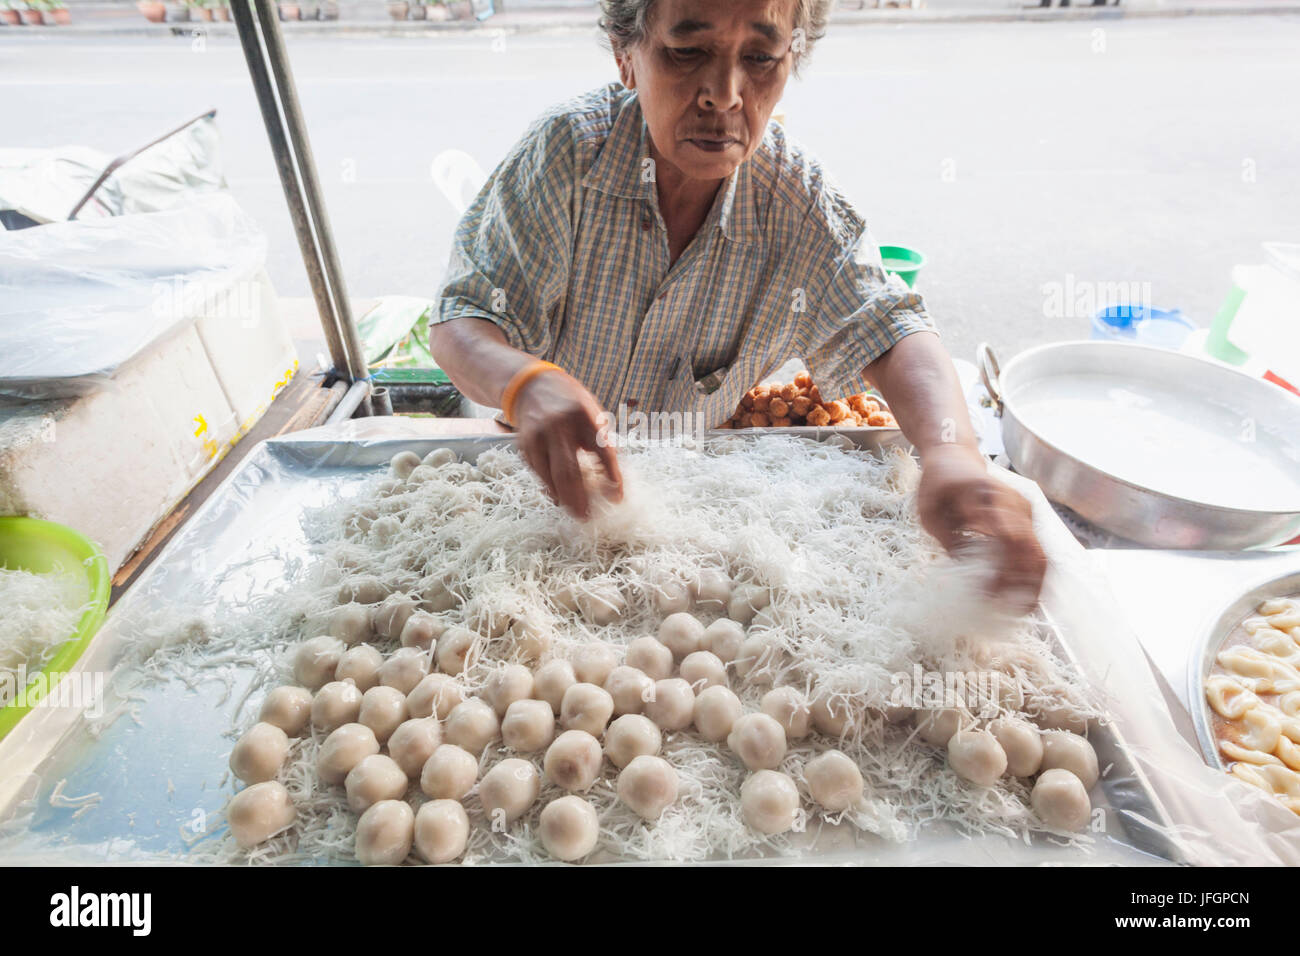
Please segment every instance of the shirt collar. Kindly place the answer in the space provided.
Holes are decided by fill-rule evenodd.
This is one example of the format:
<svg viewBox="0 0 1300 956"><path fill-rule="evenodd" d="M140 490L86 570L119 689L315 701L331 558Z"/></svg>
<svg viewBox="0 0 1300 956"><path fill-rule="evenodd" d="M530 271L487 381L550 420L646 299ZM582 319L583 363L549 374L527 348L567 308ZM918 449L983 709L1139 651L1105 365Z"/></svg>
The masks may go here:
<svg viewBox="0 0 1300 956"><path fill-rule="evenodd" d="M582 185L619 197L657 202L653 181L643 175L644 163L649 157L649 133L637 99L634 95L617 114L598 157L582 181ZM715 204L716 218L711 211L708 221L715 222L729 240L739 243L755 242L759 236L751 157L729 176L722 186Z"/></svg>

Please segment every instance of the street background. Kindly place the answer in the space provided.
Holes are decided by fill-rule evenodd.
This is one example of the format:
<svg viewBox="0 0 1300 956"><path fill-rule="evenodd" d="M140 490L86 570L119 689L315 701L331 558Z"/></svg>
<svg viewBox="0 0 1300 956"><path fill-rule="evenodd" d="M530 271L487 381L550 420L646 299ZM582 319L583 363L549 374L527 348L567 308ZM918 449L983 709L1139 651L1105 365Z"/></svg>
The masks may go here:
<svg viewBox="0 0 1300 956"><path fill-rule="evenodd" d="M918 283L954 355L970 358L977 342L988 339L1006 355L1035 343L1088 336L1091 291L1136 282L1159 308L1178 307L1206 327L1228 289L1232 264L1261 261L1260 241L1300 239L1300 14L945 20L937 0L925 20L837 18L783 99L789 133L820 158L864 214L878 241L921 248L929 258ZM562 17L503 32L499 24L395 36L359 25L289 24L287 43L350 293L360 300L391 293L434 295L457 216L429 176L433 158L446 149L464 150L490 171L543 108L615 78L612 58L599 42L593 12L556 4ZM211 107L217 108L229 186L270 237L270 273L281 295L304 298L309 290L239 45L228 25L175 34L111 3L90 12L73 7L81 27L0 29L0 121L6 146L40 147L77 143L120 154ZM1015 9L996 0L947 0L951 9Z"/></svg>

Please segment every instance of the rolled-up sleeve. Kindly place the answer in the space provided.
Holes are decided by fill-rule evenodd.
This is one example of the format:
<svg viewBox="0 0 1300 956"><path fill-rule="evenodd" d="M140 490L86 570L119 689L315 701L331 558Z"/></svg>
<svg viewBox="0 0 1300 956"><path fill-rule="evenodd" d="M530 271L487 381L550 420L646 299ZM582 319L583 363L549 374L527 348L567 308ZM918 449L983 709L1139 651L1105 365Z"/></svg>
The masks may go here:
<svg viewBox="0 0 1300 956"><path fill-rule="evenodd" d="M568 282L572 243L575 155L573 137L563 114L552 114L537 121L490 176L458 224L448 264L430 321L431 326L466 316L490 320L500 328L511 346L536 356L549 355Z"/></svg>
<svg viewBox="0 0 1300 956"><path fill-rule="evenodd" d="M815 283L807 314L805 363L826 400L865 391L869 386L863 370L904 337L918 331L937 331L927 312L921 296L910 289L898 276L884 272L878 246L865 226L849 241L838 240L833 232L821 235L822 250L818 258L823 264L819 283Z"/></svg>

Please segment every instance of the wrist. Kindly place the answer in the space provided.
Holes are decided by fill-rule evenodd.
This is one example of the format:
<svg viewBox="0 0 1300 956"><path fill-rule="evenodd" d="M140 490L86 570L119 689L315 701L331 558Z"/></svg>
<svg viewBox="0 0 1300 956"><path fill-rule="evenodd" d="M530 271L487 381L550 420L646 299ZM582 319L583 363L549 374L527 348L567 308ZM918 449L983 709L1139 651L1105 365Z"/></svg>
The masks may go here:
<svg viewBox="0 0 1300 956"><path fill-rule="evenodd" d="M535 360L521 367L511 378L503 390L500 407L504 417L510 425L517 427L518 405L523 394L541 377L549 372L563 372L557 365L541 360Z"/></svg>
<svg viewBox="0 0 1300 956"><path fill-rule="evenodd" d="M923 447L917 447L917 453L921 460L923 466L933 461L965 461L977 465L982 470L986 469L987 463L983 454L973 442L952 441L954 442L939 442Z"/></svg>

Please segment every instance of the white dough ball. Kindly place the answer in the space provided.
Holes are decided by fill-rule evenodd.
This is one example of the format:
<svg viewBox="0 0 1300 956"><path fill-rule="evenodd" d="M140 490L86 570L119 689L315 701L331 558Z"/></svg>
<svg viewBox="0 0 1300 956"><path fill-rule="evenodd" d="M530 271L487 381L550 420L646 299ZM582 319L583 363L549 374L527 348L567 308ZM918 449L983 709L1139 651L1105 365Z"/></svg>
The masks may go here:
<svg viewBox="0 0 1300 956"><path fill-rule="evenodd" d="M659 641L668 647L676 661L680 661L690 654L700 649L705 629L703 624L691 614L683 612L671 614L661 623L658 634Z"/></svg>
<svg viewBox="0 0 1300 956"><path fill-rule="evenodd" d="M396 687L380 685L372 688L363 694L357 722L370 728L380 744L386 743L392 734L409 716L406 703L406 695Z"/></svg>
<svg viewBox="0 0 1300 956"><path fill-rule="evenodd" d="M854 728L855 724L852 705L845 696L828 693L820 693L810 702L810 716L815 729L826 736L838 739L842 738Z"/></svg>
<svg viewBox="0 0 1300 956"><path fill-rule="evenodd" d="M655 604L659 613L667 616L688 611L691 607L691 593L685 582L674 579L662 582L657 588L655 595Z"/></svg>
<svg viewBox="0 0 1300 956"><path fill-rule="evenodd" d="M362 702L362 693L351 680L331 681L318 690L313 699L311 709L311 722L314 727L327 733L346 723L357 722Z"/></svg>
<svg viewBox="0 0 1300 956"><path fill-rule="evenodd" d="M435 616L425 611L416 611L407 620L400 633L400 642L403 647L416 647L426 651L433 649L437 640L446 629L444 624Z"/></svg>
<svg viewBox="0 0 1300 956"><path fill-rule="evenodd" d="M721 611L727 608L732 596L733 585L729 575L719 569L702 569L691 588L696 605L706 610Z"/></svg>
<svg viewBox="0 0 1300 956"><path fill-rule="evenodd" d="M1050 730L1042 733L1043 755L1041 770L1062 769L1070 771L1081 781L1086 790L1091 790L1099 778L1099 762L1093 746L1084 738L1068 731L1060 730Z"/></svg>
<svg viewBox="0 0 1300 956"><path fill-rule="evenodd" d="M1091 813L1091 803L1084 783L1070 771L1060 768L1053 768L1042 771L1031 792L1031 805L1040 818L1051 828L1063 831L1076 832L1088 825Z"/></svg>
<svg viewBox="0 0 1300 956"><path fill-rule="evenodd" d="M620 619L626 610L626 600L618 589L611 586L607 587L595 586L581 590L576 597L579 613L590 623L596 626L606 626L614 623Z"/></svg>
<svg viewBox="0 0 1300 956"><path fill-rule="evenodd" d="M511 702L501 722L501 731L504 743L507 747L520 752L531 752L546 749L554 739L555 727L555 717L548 703L541 700L528 699Z"/></svg>
<svg viewBox="0 0 1300 956"><path fill-rule="evenodd" d="M645 820L657 820L666 808L676 800L678 793L678 775L668 762L657 756L644 755L636 757L619 773L616 788L621 801Z"/></svg>
<svg viewBox="0 0 1300 956"><path fill-rule="evenodd" d="M680 678L670 678L655 682L653 699L646 702L644 712L661 730L670 732L684 729L690 725L694 717L695 699L694 691L688 682Z"/></svg>
<svg viewBox="0 0 1300 956"><path fill-rule="evenodd" d="M604 688L609 694L613 702L613 712L616 717L626 714L638 714L642 712L647 698L653 694L654 682L648 675L633 667L621 665L611 671L604 684Z"/></svg>
<svg viewBox="0 0 1300 956"><path fill-rule="evenodd" d="M370 640L374 634L371 621L371 607L356 603L348 603L336 607L331 613L328 631L330 635L350 646L362 642Z"/></svg>
<svg viewBox="0 0 1300 956"><path fill-rule="evenodd" d="M297 813L287 790L281 782L265 781L250 786L235 794L227 807L226 816L232 834L239 846L248 849L261 843L290 826L295 821Z"/></svg>
<svg viewBox="0 0 1300 956"><path fill-rule="evenodd" d="M420 456L411 451L403 451L395 455L390 462L390 471L396 478L405 480L410 474L421 462Z"/></svg>
<svg viewBox="0 0 1300 956"><path fill-rule="evenodd" d="M392 734L387 741L389 754L401 768L408 778L415 779L419 777L424 766L441 743L441 728L436 718L430 717L405 720Z"/></svg>
<svg viewBox="0 0 1300 956"><path fill-rule="evenodd" d="M422 717L435 716L442 720L448 716L452 709L466 699L465 688L451 675L440 673L433 673L425 676L407 696L408 711L411 717Z"/></svg>
<svg viewBox="0 0 1300 956"><path fill-rule="evenodd" d="M440 468L458 462L458 458L455 452L451 449L446 447L442 447L429 452L424 458L422 463L433 468Z"/></svg>
<svg viewBox="0 0 1300 956"><path fill-rule="evenodd" d="M672 652L663 644L653 637L645 636L632 641L628 646L625 656L625 663L629 666L635 668L656 681L668 678L672 672L674 662Z"/></svg>
<svg viewBox="0 0 1300 956"><path fill-rule="evenodd" d="M799 740L807 736L811 726L811 709L802 694L793 687L784 686L768 691L763 697L760 704L761 711L776 720L782 727L788 740Z"/></svg>
<svg viewBox="0 0 1300 956"><path fill-rule="evenodd" d="M833 750L824 752L811 760L805 766L804 773L812 799L829 811L838 812L853 806L862 798L864 791L864 779L856 763L842 752Z"/></svg>
<svg viewBox="0 0 1300 956"><path fill-rule="evenodd" d="M680 676L691 684L693 688L699 690L712 686L727 686L725 666L717 656L708 651L696 651L686 656L680 667Z"/></svg>
<svg viewBox="0 0 1300 956"><path fill-rule="evenodd" d="M786 752L786 739L784 728L772 717L764 713L750 713L735 719L727 738L728 746L750 770L771 769L778 767Z"/></svg>
<svg viewBox="0 0 1300 956"><path fill-rule="evenodd" d="M252 784L268 781L275 777L287 757L289 749L288 737L282 729L270 723L257 722L237 742L232 750L229 760L230 769L241 781Z"/></svg>
<svg viewBox="0 0 1300 956"><path fill-rule="evenodd" d="M303 687L279 686L269 692L263 703L259 713L259 721L277 726L289 736L299 736L310 719L312 696L310 691Z"/></svg>
<svg viewBox="0 0 1300 956"><path fill-rule="evenodd" d="M550 802L541 812L538 826L541 842L549 854L556 859L567 862L579 859L589 854L596 846L599 834L599 824L596 811L586 800L574 795L566 795Z"/></svg>
<svg viewBox="0 0 1300 956"><path fill-rule="evenodd" d="M526 618L515 618L507 631L510 637L513 654L524 661L536 661L549 651L553 642L553 625L548 621L536 621Z"/></svg>
<svg viewBox="0 0 1300 956"><path fill-rule="evenodd" d="M760 770L748 776L741 788L741 807L743 820L752 828L763 834L772 835L787 831L795 824L799 811L799 795L794 781L786 774L771 770Z"/></svg>
<svg viewBox="0 0 1300 956"><path fill-rule="evenodd" d="M540 776L535 766L529 761L518 758L508 758L501 761L485 774L479 786L479 796L485 813L492 822L504 819L504 823L512 823L528 810L536 800L540 792Z"/></svg>
<svg viewBox="0 0 1300 956"><path fill-rule="evenodd" d="M1007 755L994 735L986 730L967 729L956 731L950 738L947 745L949 765L957 775L978 786L991 788L1006 771L1008 763Z"/></svg>
<svg viewBox="0 0 1300 956"><path fill-rule="evenodd" d="M408 784L407 775L391 757L380 754L373 754L362 759L345 777L345 786L349 807L359 815L374 804L382 800L398 800L405 794Z"/></svg>
<svg viewBox="0 0 1300 956"><path fill-rule="evenodd" d="M464 749L477 757L481 755L488 744L500 735L500 723L493 708L479 698L473 696L452 709L443 725L443 735L445 740Z"/></svg>
<svg viewBox="0 0 1300 956"><path fill-rule="evenodd" d="M751 584L740 584L735 587L728 605L727 617L743 625L749 625L757 612L767 607L770 600L770 595L767 589Z"/></svg>
<svg viewBox="0 0 1300 956"><path fill-rule="evenodd" d="M736 673L748 683L761 686L772 684L776 678L778 669L783 666L785 659L785 652L764 633L748 637L743 643L733 662Z"/></svg>
<svg viewBox="0 0 1300 956"><path fill-rule="evenodd" d="M394 593L383 600L375 610L372 620L374 629L380 636L393 640L399 639L405 626L417 611L417 602L413 596L403 593ZM390 519L399 529L401 525L394 519Z"/></svg>
<svg viewBox="0 0 1300 956"><path fill-rule="evenodd" d="M702 649L713 654L725 664L733 661L739 656L745 640L744 627L737 621L719 617L705 628L701 641Z"/></svg>
<svg viewBox="0 0 1300 956"><path fill-rule="evenodd" d="M704 689L695 699L693 721L698 732L708 740L716 742L726 739L730 733L735 722L742 716L743 708L739 699L732 691L725 687L714 686Z"/></svg>
<svg viewBox="0 0 1300 956"><path fill-rule="evenodd" d="M602 642L583 645L575 650L571 656L571 663L578 682L602 686L618 663L617 655L612 647Z"/></svg>
<svg viewBox="0 0 1300 956"><path fill-rule="evenodd" d="M438 578L429 578L422 582L421 596L427 609L435 613L440 613L448 611L454 608L460 603L460 599L449 587L446 581Z"/></svg>
<svg viewBox="0 0 1300 956"><path fill-rule="evenodd" d="M414 841L415 849L425 861L431 864L449 863L463 854L467 845L470 826L468 817L461 803L450 799L438 799L421 805L415 816L414 831Z"/></svg>
<svg viewBox="0 0 1300 956"><path fill-rule="evenodd" d="M302 642L298 647L294 659L293 672L295 679L304 686L314 691L332 679L344 649L343 641L331 636L323 635Z"/></svg>
<svg viewBox="0 0 1300 956"><path fill-rule="evenodd" d="M639 714L626 714L617 718L607 729L605 735L605 753L616 767L623 768L637 756L659 754L662 744L661 730L648 718Z"/></svg>
<svg viewBox="0 0 1300 956"><path fill-rule="evenodd" d="M946 709L917 711L915 716L919 735L924 741L932 746L941 748L946 747L952 736L959 730L971 723L970 717L958 708L948 708Z"/></svg>
<svg viewBox="0 0 1300 956"><path fill-rule="evenodd" d="M477 634L467 628L456 625L447 628L436 643L435 657L438 669L444 673L454 675L460 674L477 659L477 645L479 638Z"/></svg>
<svg viewBox="0 0 1300 956"><path fill-rule="evenodd" d="M560 723L565 730L583 730L595 737L602 734L614 711L614 702L612 696L601 687L587 683L578 683L569 687L565 693L561 704Z"/></svg>
<svg viewBox="0 0 1300 956"><path fill-rule="evenodd" d="M556 659L542 665L534 674L534 692L538 698L547 702L556 716L560 713L564 694L577 680L573 666L569 661Z"/></svg>
<svg viewBox="0 0 1300 956"><path fill-rule="evenodd" d="M429 672L429 657L427 651L414 647L403 647L396 650L385 660L378 673L380 683L397 690L404 696L410 693Z"/></svg>
<svg viewBox="0 0 1300 956"><path fill-rule="evenodd" d="M512 703L531 698L534 688L534 678L530 668L520 664L505 664L495 669L488 677L482 695L485 700L492 705L499 718L503 716Z"/></svg>
<svg viewBox="0 0 1300 956"><path fill-rule="evenodd" d="M344 580L340 585L337 596L338 602L342 604L354 602L365 605L374 605L380 603L392 590L374 575L355 575ZM368 523L363 526L363 530L369 527Z"/></svg>
<svg viewBox="0 0 1300 956"><path fill-rule="evenodd" d="M997 739L1007 756L1008 772L1014 777L1030 777L1038 772L1042 764L1044 749L1038 728L1026 720L1013 717L1005 717L993 721L988 728Z"/></svg>
<svg viewBox="0 0 1300 956"><path fill-rule="evenodd" d="M350 723L338 728L329 734L322 744L317 757L317 774L323 782L334 785L343 783L347 774L365 757L379 752L379 744L373 731L361 723Z"/></svg>
<svg viewBox="0 0 1300 956"><path fill-rule="evenodd" d="M471 790L478 778L479 761L475 755L456 745L444 743L437 748L423 767L420 777L420 785L423 792L434 799L460 800Z"/></svg>
<svg viewBox="0 0 1300 956"><path fill-rule="evenodd" d="M397 865L403 862L409 854L412 846L414 833L414 815L409 805L400 800L392 799L378 802L369 807L359 818L356 833L356 854L358 861L364 865Z"/></svg>
<svg viewBox="0 0 1300 956"><path fill-rule="evenodd" d="M552 783L568 791L585 791L591 787L599 774L603 757L600 744L592 734L579 730L566 730L557 737L547 750L543 764L545 775Z"/></svg>
<svg viewBox="0 0 1300 956"><path fill-rule="evenodd" d="M364 692L379 683L379 671L385 660L379 650L368 644L359 644L347 649L341 656L334 675L336 681L351 680L360 692Z"/></svg>
<svg viewBox="0 0 1300 956"><path fill-rule="evenodd" d="M385 550L389 548L401 532L401 521L390 513L382 516L373 518L369 527L367 537L369 542L379 550ZM386 626L380 632L390 637L391 635Z"/></svg>

